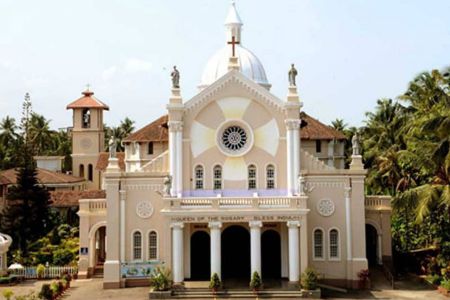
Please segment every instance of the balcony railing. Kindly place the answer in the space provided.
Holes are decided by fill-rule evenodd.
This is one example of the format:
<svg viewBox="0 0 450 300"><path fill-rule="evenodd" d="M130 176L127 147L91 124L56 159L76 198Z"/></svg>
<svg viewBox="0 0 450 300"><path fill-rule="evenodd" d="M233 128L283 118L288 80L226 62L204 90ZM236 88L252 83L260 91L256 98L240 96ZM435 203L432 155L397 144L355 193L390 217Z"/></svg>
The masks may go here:
<svg viewBox="0 0 450 300"><path fill-rule="evenodd" d="M170 208L175 209L184 209L188 210L193 209L267 209L307 209L306 197L294 196L291 197L287 196L272 196L270 197L201 197L169 198L165 198Z"/></svg>
<svg viewBox="0 0 450 300"><path fill-rule="evenodd" d="M391 210L391 196L366 196L365 199L365 208L368 210Z"/></svg>
<svg viewBox="0 0 450 300"><path fill-rule="evenodd" d="M80 199L79 202L80 208L80 212L92 214L105 214L107 209L107 204L106 199Z"/></svg>

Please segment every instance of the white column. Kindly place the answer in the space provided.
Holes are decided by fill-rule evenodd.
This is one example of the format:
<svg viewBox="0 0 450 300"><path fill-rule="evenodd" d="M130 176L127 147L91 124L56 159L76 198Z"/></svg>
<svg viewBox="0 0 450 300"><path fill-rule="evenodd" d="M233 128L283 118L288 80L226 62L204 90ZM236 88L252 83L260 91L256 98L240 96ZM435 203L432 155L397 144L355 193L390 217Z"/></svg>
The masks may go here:
<svg viewBox="0 0 450 300"><path fill-rule="evenodd" d="M120 259L121 263L124 263L126 258L125 259L126 247L125 249L126 242L125 238L126 234L126 222L125 218L126 214L126 202L125 204L126 196L126 191L124 190L120 190L119 192L120 204Z"/></svg>
<svg viewBox="0 0 450 300"><path fill-rule="evenodd" d="M351 221L351 208L350 199L351 187L346 187L345 190L345 200L346 220L346 229L347 239L346 237L347 243L346 247L347 249L347 260L350 261L352 260L352 242Z"/></svg>
<svg viewBox="0 0 450 300"><path fill-rule="evenodd" d="M285 119L286 129L286 137L287 159L287 183L288 195L290 196L293 194L298 192L297 185L298 187L297 178L299 176L300 164L300 139L299 135L300 121L299 119Z"/></svg>
<svg viewBox="0 0 450 300"><path fill-rule="evenodd" d="M250 221L249 223L251 239L251 272L250 277L254 272L258 272L261 278L261 232L262 222L260 221Z"/></svg>
<svg viewBox="0 0 450 300"><path fill-rule="evenodd" d="M308 266L308 243L307 222L307 217L303 216L301 225L300 230L300 272L303 273Z"/></svg>
<svg viewBox="0 0 450 300"><path fill-rule="evenodd" d="M184 281L183 262L183 257L184 253L183 248L183 232L184 224L180 222L171 224L172 230L172 251L173 255L172 259L173 279L174 283L181 283Z"/></svg>
<svg viewBox="0 0 450 300"><path fill-rule="evenodd" d="M300 221L288 221L287 224L288 228L289 258L289 282L298 282L300 278L299 273L300 266L299 263L299 231Z"/></svg>
<svg viewBox="0 0 450 300"><path fill-rule="evenodd" d="M211 222L209 223L210 233L210 246L211 256L210 254L211 260L211 277L216 272L220 279L221 277L221 231L222 223L220 222Z"/></svg>
<svg viewBox="0 0 450 300"><path fill-rule="evenodd" d="M178 196L181 192L182 194L183 186L182 181L183 177L182 168L182 123L178 122L176 134L176 164L177 182L176 186L177 188L176 193Z"/></svg>
<svg viewBox="0 0 450 300"><path fill-rule="evenodd" d="M299 130L300 122L298 122L295 126L293 130L293 148L294 146L293 153L293 184L294 194L298 194L299 191L298 186L298 178L300 174L300 141Z"/></svg>
<svg viewBox="0 0 450 300"><path fill-rule="evenodd" d="M177 185L176 178L176 133L174 130L173 121L169 122L169 168L170 176L172 177L171 196L175 196L176 194L176 183Z"/></svg>

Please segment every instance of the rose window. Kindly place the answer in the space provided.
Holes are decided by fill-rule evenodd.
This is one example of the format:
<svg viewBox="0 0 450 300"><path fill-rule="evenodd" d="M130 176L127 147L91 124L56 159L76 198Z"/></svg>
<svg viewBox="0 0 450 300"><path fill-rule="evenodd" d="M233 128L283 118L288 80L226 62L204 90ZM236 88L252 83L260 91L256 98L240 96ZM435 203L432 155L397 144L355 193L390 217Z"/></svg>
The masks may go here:
<svg viewBox="0 0 450 300"><path fill-rule="evenodd" d="M223 131L222 138L222 142L224 146L228 149L232 151L238 151L244 147L247 141L247 135L244 129L239 126L230 126Z"/></svg>

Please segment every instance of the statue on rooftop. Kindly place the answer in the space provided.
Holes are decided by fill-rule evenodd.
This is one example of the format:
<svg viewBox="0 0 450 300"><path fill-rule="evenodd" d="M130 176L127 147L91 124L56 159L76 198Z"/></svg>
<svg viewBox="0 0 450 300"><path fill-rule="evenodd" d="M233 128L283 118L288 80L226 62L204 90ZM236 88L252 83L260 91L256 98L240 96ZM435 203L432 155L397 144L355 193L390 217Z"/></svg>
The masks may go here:
<svg viewBox="0 0 450 300"><path fill-rule="evenodd" d="M360 141L359 136L357 132L356 131L352 138L352 155L360 155L361 153Z"/></svg>
<svg viewBox="0 0 450 300"><path fill-rule="evenodd" d="M288 73L289 82L290 86L296 86L296 77L298 73L295 67L294 68L294 64L291 64L291 68Z"/></svg>
<svg viewBox="0 0 450 300"><path fill-rule="evenodd" d="M163 185L164 183L164 196L170 196L170 191L172 187L172 177L169 175L165 177L164 180Z"/></svg>
<svg viewBox="0 0 450 300"><path fill-rule="evenodd" d="M112 158L116 158L116 152L117 142L115 138L116 137L111 136L108 143L109 151L109 157Z"/></svg>
<svg viewBox="0 0 450 300"><path fill-rule="evenodd" d="M171 74L172 80L172 87L175 88L180 88L179 82L180 78L180 74L175 65Z"/></svg>

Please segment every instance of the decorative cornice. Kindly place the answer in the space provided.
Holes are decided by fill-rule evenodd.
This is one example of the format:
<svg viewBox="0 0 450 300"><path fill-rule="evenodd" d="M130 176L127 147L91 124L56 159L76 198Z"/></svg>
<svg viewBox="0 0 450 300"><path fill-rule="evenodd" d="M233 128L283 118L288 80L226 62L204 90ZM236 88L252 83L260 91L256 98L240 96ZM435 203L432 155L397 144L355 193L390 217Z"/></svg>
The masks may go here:
<svg viewBox="0 0 450 300"><path fill-rule="evenodd" d="M232 70L214 83L206 88L197 95L185 103L185 108L186 112L191 112L194 110L204 106L211 101L215 100L217 94L224 90L228 86L233 83L237 84L251 94L251 96L279 112L284 111L284 103L279 99L264 88L258 84L248 79L238 71Z"/></svg>

